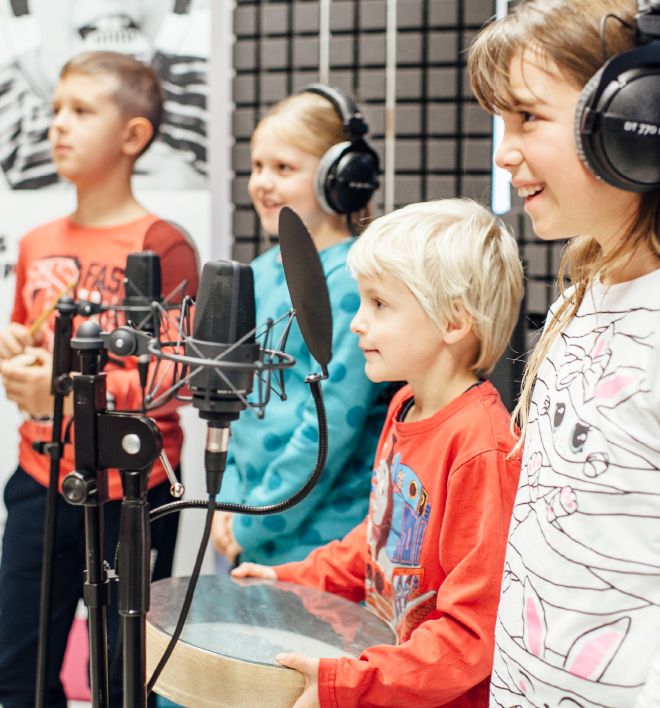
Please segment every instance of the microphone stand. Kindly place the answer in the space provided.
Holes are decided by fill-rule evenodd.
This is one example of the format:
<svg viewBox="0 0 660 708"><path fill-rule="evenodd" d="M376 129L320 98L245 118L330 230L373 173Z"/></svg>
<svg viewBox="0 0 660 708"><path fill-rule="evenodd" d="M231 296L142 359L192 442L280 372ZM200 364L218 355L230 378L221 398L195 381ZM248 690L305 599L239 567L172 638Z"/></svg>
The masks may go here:
<svg viewBox="0 0 660 708"><path fill-rule="evenodd" d="M149 566L150 554L149 511L146 496L151 469L162 449L162 436L154 422L145 416L107 411L105 374L99 373L101 353L104 347L100 326L94 322L84 322L78 329L70 345L81 354L81 375L74 377L75 470L65 477L61 491L69 503L84 506L87 568L85 574L84 601L89 610L90 684L93 708L109 708L106 608L110 601L109 574L104 560L103 505L108 499L107 486L107 468L118 468L121 474L124 497L122 503L117 569L119 573L119 610L124 641L124 705L133 708L146 708L146 614L149 604Z"/></svg>
<svg viewBox="0 0 660 708"><path fill-rule="evenodd" d="M73 319L77 311L75 303L68 296L62 296L56 307L59 315L55 320L51 393L54 398L54 404L51 442L34 441L33 448L38 454L50 455L50 473L46 499L40 599L39 631L35 699L35 708L46 708L47 700L50 636L50 622L52 610L54 551L57 523L58 490L60 471L60 461L63 456L64 445L62 437L64 399L72 391L70 342L73 328Z"/></svg>

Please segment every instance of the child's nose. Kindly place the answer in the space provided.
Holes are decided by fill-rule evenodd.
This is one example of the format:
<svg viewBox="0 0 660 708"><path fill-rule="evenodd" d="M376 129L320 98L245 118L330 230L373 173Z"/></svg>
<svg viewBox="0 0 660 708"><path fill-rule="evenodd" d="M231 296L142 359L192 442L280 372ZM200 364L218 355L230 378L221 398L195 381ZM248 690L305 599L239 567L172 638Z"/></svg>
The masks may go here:
<svg viewBox="0 0 660 708"><path fill-rule="evenodd" d="M64 130L66 127L66 120L65 113L62 109L56 114L54 116L52 122L53 127L60 131Z"/></svg>
<svg viewBox="0 0 660 708"><path fill-rule="evenodd" d="M504 138L495 152L494 157L495 164L502 169L510 171L513 168L518 167L522 164L524 157L520 148L505 134Z"/></svg>
<svg viewBox="0 0 660 708"><path fill-rule="evenodd" d="M358 311L352 320L350 324L350 328L353 333L358 334L364 334L365 332L364 321L362 317L362 308L360 307Z"/></svg>
<svg viewBox="0 0 660 708"><path fill-rule="evenodd" d="M262 168L259 172L253 173L252 177L256 186L260 187L262 189L271 189L273 186L273 180L271 171L267 169Z"/></svg>

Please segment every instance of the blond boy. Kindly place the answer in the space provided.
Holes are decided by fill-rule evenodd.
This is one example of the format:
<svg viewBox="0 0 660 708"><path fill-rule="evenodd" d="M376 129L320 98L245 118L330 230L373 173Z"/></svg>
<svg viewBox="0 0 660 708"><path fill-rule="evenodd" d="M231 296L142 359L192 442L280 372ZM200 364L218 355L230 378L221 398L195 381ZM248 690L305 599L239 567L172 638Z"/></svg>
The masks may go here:
<svg viewBox="0 0 660 708"><path fill-rule="evenodd" d="M509 456L515 442L509 428L509 416L493 386L484 377L501 357L516 322L522 291L522 271L514 238L487 210L468 200L448 200L408 206L374 221L354 245L347 263L356 274L362 304L351 325L365 354L367 375L374 381L401 380L409 382L392 400L378 446L368 518L344 538L312 552L305 561L270 568L245 563L233 575L275 578L334 592L353 601L363 601L398 632L399 646L378 646L364 652L360 659L314 659L296 654L278 654L277 661L304 673L307 687L293 708L370 706L463 707L486 706L493 653L494 629L509 521L520 470L520 458Z"/></svg>

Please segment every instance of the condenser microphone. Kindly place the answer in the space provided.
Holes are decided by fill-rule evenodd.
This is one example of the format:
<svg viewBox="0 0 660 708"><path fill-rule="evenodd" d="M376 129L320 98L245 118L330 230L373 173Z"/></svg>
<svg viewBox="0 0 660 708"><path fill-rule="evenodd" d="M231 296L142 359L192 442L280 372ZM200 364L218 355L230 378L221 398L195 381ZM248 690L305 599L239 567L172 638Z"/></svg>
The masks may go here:
<svg viewBox="0 0 660 708"><path fill-rule="evenodd" d="M152 301L162 301L160 258L158 254L151 251L143 251L127 255L125 274L125 290L123 302L123 306L130 309L126 309L126 319L131 320L139 330L155 335L158 330L158 325L154 320L151 304Z"/></svg>
<svg viewBox="0 0 660 708"><path fill-rule="evenodd" d="M192 405L198 409L200 415L208 424L205 458L209 494L218 494L226 461L230 422L237 419L246 406L245 397L252 392L256 361L259 357L260 347L254 336L255 324L254 280L251 267L234 261L217 261L204 264L196 304L192 335L185 343L185 356L202 359L218 359L218 367L205 366L196 371L194 363L189 365L192 373L188 383L192 396Z"/></svg>
<svg viewBox="0 0 660 708"><path fill-rule="evenodd" d="M152 251L143 251L127 255L124 283L125 287L123 306L127 308L125 316L127 321L132 321L136 328L153 336L159 332L159 319L151 310L151 301L162 301L160 256ZM150 354L140 354L138 358L138 368L141 386L144 390L147 384Z"/></svg>

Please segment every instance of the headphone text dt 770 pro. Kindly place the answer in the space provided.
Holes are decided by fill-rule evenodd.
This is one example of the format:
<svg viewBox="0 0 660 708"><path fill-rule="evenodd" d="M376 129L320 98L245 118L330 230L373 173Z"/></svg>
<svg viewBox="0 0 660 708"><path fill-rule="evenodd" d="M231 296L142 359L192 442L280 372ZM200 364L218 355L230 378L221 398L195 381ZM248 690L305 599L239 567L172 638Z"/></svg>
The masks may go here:
<svg viewBox="0 0 660 708"><path fill-rule="evenodd" d="M635 17L635 30L637 41L641 46L613 57L591 78L582 91L577 105L575 121L575 140L579 157L593 174L612 186L631 192L644 192L660 189L660 40L660 0L638 0L638 13ZM606 15L601 22L601 42L605 47L604 28L608 19L616 19L632 30L629 25L613 15Z"/></svg>

